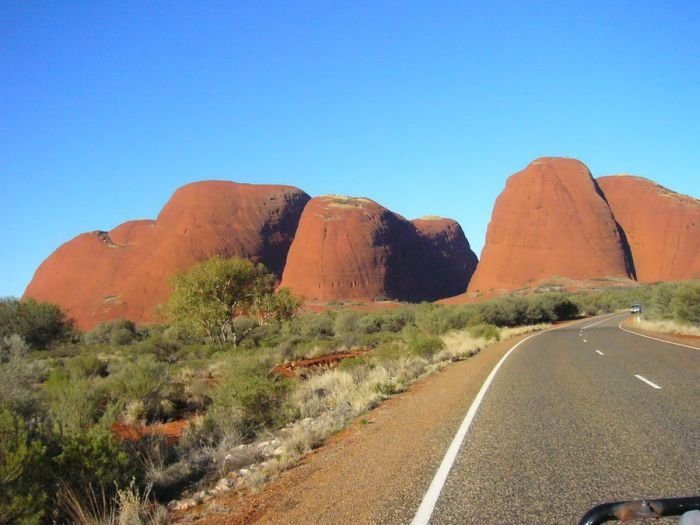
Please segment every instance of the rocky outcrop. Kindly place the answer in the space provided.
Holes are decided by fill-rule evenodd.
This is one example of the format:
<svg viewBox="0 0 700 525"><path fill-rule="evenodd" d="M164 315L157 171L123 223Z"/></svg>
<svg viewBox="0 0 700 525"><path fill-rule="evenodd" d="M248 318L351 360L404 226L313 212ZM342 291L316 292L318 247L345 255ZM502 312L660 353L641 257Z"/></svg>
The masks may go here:
<svg viewBox="0 0 700 525"><path fill-rule="evenodd" d="M411 301L430 300L464 291L475 264L475 258L459 225L448 219L409 221L369 199L334 196L313 198L306 206L290 250L281 285L312 301L372 301L378 298L386 298Z"/></svg>
<svg viewBox="0 0 700 525"><path fill-rule="evenodd" d="M421 299L431 301L456 295L465 292L468 284L477 266L478 260L471 248L467 239L460 225L455 220L437 217L426 217L411 221L419 236L420 255L416 259L419 267L415 269L416 281L421 287L417 292Z"/></svg>
<svg viewBox="0 0 700 525"><path fill-rule="evenodd" d="M540 158L509 178L503 191L496 200L480 262L467 290L471 294L490 293L496 291L510 291L525 287L533 287L536 283L555 277L579 280L612 278L625 279L633 277L634 271L624 237L608 205L586 166L578 160L563 158Z"/></svg>
<svg viewBox="0 0 700 525"><path fill-rule="evenodd" d="M397 276L391 272L399 257L401 232L406 231L409 226L407 222L370 199L333 196L324 196L312 199L304 209L295 238L291 246L281 284L307 299L326 302L337 300L372 300L393 295Z"/></svg>
<svg viewBox="0 0 700 525"><path fill-rule="evenodd" d="M23 296L55 303L63 307L81 329L88 329L103 320L124 317L140 324L154 321L153 307L167 300L170 292L169 280L174 273L217 254L226 257L241 256L263 263L280 276L302 211L310 196L296 188L285 186L241 184L223 181L206 181L187 185L177 190L155 220L129 221L108 232L100 231L82 234L61 246L41 264Z"/></svg>
<svg viewBox="0 0 700 525"><path fill-rule="evenodd" d="M631 176L609 176L599 178L598 182L617 220L625 232L632 254L638 280L644 282L669 281L700 278L700 200L673 192L647 179Z"/></svg>

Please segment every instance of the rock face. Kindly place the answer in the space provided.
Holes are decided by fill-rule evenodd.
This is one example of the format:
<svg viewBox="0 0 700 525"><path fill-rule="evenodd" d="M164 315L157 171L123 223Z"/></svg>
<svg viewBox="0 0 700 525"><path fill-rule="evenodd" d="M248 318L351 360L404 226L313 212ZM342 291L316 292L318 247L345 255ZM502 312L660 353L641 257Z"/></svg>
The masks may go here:
<svg viewBox="0 0 700 525"><path fill-rule="evenodd" d="M468 241L460 225L454 220L436 217L426 217L411 221L415 228L420 239L421 251L421 256L417 257L418 264L416 280L423 288L417 292L423 299L430 301L455 295L465 292L468 284L477 266L478 261L477 257L471 249Z"/></svg>
<svg viewBox="0 0 700 525"><path fill-rule="evenodd" d="M523 170L511 176L495 204L481 260L467 291L471 293L488 293L492 291L506 291L527 287L556 276L576 280L603 278L632 278L634 271L624 237L597 185L586 166L578 160L562 158L542 158L534 161Z"/></svg>
<svg viewBox="0 0 700 525"><path fill-rule="evenodd" d="M700 278L700 200L673 192L649 180L640 177L626 176L599 177L598 182L617 220L625 231L631 250L638 280L644 282L668 281Z"/></svg>
<svg viewBox="0 0 700 525"><path fill-rule="evenodd" d="M281 285L308 299L325 302L339 300L373 301L379 297L411 301L430 300L464 291L475 264L475 258L459 225L451 220L420 220L412 223L369 199L334 196L313 198L307 205L301 218L296 236L290 250Z"/></svg>
<svg viewBox="0 0 700 525"><path fill-rule="evenodd" d="M296 188L285 186L241 184L223 181L206 181L187 185L177 190L155 220L128 221L108 232L97 231L80 235L60 247L44 261L37 270L23 297L56 303L65 308L80 329L89 329L102 320L124 317L139 323L153 322L153 308L166 300L170 292L169 279L174 273L217 254L227 257L240 256L262 263L280 276L302 211L310 196Z"/></svg>

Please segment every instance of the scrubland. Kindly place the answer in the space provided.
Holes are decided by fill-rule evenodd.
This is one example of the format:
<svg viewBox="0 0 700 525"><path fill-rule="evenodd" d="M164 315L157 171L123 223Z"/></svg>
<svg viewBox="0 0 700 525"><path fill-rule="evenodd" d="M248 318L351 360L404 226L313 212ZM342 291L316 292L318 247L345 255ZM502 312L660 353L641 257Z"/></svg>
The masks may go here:
<svg viewBox="0 0 700 525"><path fill-rule="evenodd" d="M263 323L242 316L236 319L238 334L234 342L212 341L168 325L139 327L125 320L105 322L86 333L77 333L56 306L5 299L0 304L0 523L166 523L169 505L184 507L238 486L258 487L339 430L386 399L407 389L414 381L457 360L466 359L495 341L545 327L550 323L627 308L636 302L643 305L645 322L672 323L681 334L700 332L700 282L632 287L585 294L546 293L507 297L463 306L407 305L374 313L342 309L315 314L299 314ZM298 369L295 377L284 377L270 373L276 364L351 350L359 354L332 367ZM180 438L145 431L158 423L187 421ZM120 435L117 428L134 428L135 435Z"/></svg>

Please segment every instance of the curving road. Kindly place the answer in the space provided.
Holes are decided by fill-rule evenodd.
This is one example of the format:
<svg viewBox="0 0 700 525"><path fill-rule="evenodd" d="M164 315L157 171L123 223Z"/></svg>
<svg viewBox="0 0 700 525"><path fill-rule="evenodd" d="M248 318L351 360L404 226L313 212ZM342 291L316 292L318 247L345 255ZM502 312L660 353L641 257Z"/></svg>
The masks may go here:
<svg viewBox="0 0 700 525"><path fill-rule="evenodd" d="M504 362L484 397L430 514L414 518L414 523L448 524L483 523L576 523L588 508L602 501L700 494L700 350L676 346L627 333L617 327L624 316L617 315L601 321L578 323L538 335L523 342Z"/></svg>

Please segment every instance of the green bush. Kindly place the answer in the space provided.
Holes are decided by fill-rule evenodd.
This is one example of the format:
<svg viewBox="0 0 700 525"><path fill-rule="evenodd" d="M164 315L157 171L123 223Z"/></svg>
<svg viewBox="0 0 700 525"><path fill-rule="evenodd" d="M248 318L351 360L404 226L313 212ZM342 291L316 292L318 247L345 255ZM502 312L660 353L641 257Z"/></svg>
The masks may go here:
<svg viewBox="0 0 700 525"><path fill-rule="evenodd" d="M45 513L48 496L45 474L48 470L45 456L46 450L39 440L32 439L21 417L6 408L0 408L0 523L34 524L40 523Z"/></svg>
<svg viewBox="0 0 700 525"><path fill-rule="evenodd" d="M157 361L153 355L147 354L138 357L132 361L125 364L107 378L105 387L109 395L113 400L122 402L126 404L142 403L145 416L147 420L152 421L168 414L162 414L166 407L162 402L169 396L171 386L169 370L166 364Z"/></svg>
<svg viewBox="0 0 700 525"><path fill-rule="evenodd" d="M357 324L357 328L361 333L368 334L373 334L382 331L382 320L380 316L373 314L366 314L358 319Z"/></svg>
<svg viewBox="0 0 700 525"><path fill-rule="evenodd" d="M24 339L32 349L46 349L58 342L69 340L73 335L73 325L59 306L49 303L40 303L30 299L21 301L11 298L0 299L0 338L17 334Z"/></svg>
<svg viewBox="0 0 700 525"><path fill-rule="evenodd" d="M398 341L383 342L373 350L371 354L372 360L375 360L379 362L387 362L397 360L404 356L408 353L405 347L405 345Z"/></svg>
<svg viewBox="0 0 700 525"><path fill-rule="evenodd" d="M361 314L358 312L350 310L345 310L338 312L335 318L333 330L336 335L343 336L354 334L359 331L358 324Z"/></svg>
<svg viewBox="0 0 700 525"><path fill-rule="evenodd" d="M121 346L131 344L135 340L137 332L135 324L131 321L126 319L116 319L99 323L94 328L83 335L83 340L88 344L110 344L113 346Z"/></svg>
<svg viewBox="0 0 700 525"><path fill-rule="evenodd" d="M99 427L95 427L86 432L68 436L63 439L60 453L55 458L56 467L61 479L77 493L81 493L88 487L102 487L109 496L114 495L117 488L127 486L132 479L142 480L143 474L136 457L128 452L114 436L110 430Z"/></svg>
<svg viewBox="0 0 700 525"><path fill-rule="evenodd" d="M449 327L446 322L445 313L445 308L434 304L424 303L415 307L414 314L415 318L413 324L423 332L428 334L437 335L445 333Z"/></svg>
<svg viewBox="0 0 700 525"><path fill-rule="evenodd" d="M416 333L408 340L408 349L411 354L427 359L431 359L435 354L445 348L445 344L439 337L427 334Z"/></svg>
<svg viewBox="0 0 700 525"><path fill-rule="evenodd" d="M240 367L232 367L226 376L212 394L212 403L209 414L225 434L237 434L246 439L251 439L265 428L273 428L285 422L289 415L287 404L287 396L290 386L289 381L267 377L267 369L253 363L247 363Z"/></svg>
<svg viewBox="0 0 700 525"><path fill-rule="evenodd" d="M494 325L486 323L481 323L468 328L468 331L471 336L475 338L483 338L487 340L500 340L500 331L498 327Z"/></svg>
<svg viewBox="0 0 700 525"><path fill-rule="evenodd" d="M30 362L28 358L29 347L19 335L14 335L0 339L0 406L12 409L26 418L34 417L40 409L38 401L34 393L33 385L43 379L44 369L40 364Z"/></svg>
<svg viewBox="0 0 700 525"><path fill-rule="evenodd" d="M134 350L138 355L150 354L154 356L157 361L168 363L175 363L178 359L182 345L179 341L167 338L165 335L157 334L151 335L135 346Z"/></svg>
<svg viewBox="0 0 700 525"><path fill-rule="evenodd" d="M674 319L680 322L690 324L700 324L700 283L688 284L679 287L671 301L670 308Z"/></svg>
<svg viewBox="0 0 700 525"><path fill-rule="evenodd" d="M49 413L58 433L62 435L71 435L80 434L88 430L99 418L98 408L105 397L101 391L96 388L93 380L83 375L83 371L72 372L64 367L58 367L52 371L43 386L44 397Z"/></svg>
<svg viewBox="0 0 700 525"><path fill-rule="evenodd" d="M334 334L334 317L332 313L326 312L318 314L313 314L307 315L301 318L301 335L308 337L332 337Z"/></svg>
<svg viewBox="0 0 700 525"><path fill-rule="evenodd" d="M106 362L91 354L86 354L67 359L64 360L64 365L72 377L77 379L82 378L89 378L106 377L108 374L107 370L108 366Z"/></svg>

